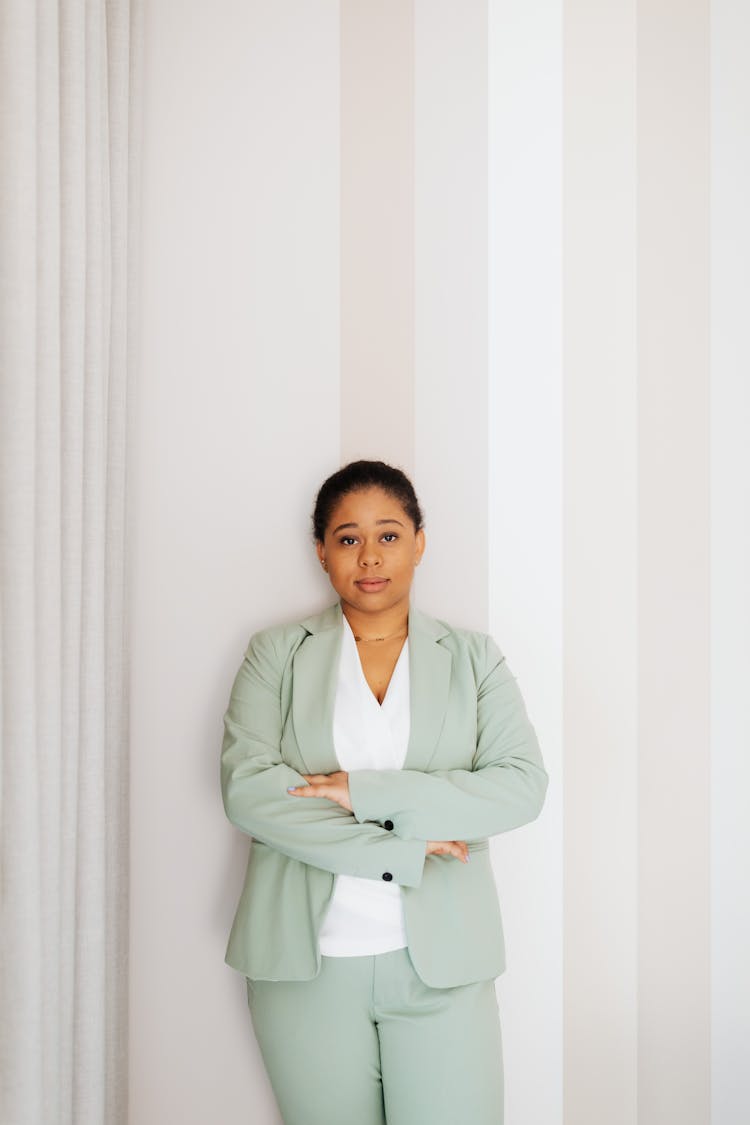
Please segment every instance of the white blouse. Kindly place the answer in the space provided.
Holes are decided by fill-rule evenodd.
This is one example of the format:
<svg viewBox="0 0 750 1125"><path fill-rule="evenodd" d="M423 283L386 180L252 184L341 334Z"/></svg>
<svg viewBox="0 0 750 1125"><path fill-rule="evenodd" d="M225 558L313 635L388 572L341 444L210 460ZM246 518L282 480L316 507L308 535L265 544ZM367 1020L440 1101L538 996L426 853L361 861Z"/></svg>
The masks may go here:
<svg viewBox="0 0 750 1125"><path fill-rule="evenodd" d="M351 627L344 615L340 663L334 712L333 733L336 756L343 770L402 768L405 760L410 730L410 699L408 639L404 643L382 704L378 703L366 680ZM369 955L404 948L407 944L400 885L371 879L340 874L335 879L333 895L319 934L320 953L324 956L348 956Z"/></svg>

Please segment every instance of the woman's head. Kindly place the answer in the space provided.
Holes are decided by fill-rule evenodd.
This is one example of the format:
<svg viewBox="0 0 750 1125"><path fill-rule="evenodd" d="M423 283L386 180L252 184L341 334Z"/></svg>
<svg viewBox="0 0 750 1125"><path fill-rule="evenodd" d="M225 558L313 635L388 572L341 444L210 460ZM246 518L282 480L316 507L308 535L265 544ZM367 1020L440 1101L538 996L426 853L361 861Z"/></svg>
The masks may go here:
<svg viewBox="0 0 750 1125"><path fill-rule="evenodd" d="M423 517L415 491L411 482L403 471L380 461L359 460L349 463L330 476L323 484L318 492L312 517L314 538L319 544L324 542L326 529L329 525L334 508L346 494L374 487L389 495L398 502L413 524L415 533L423 528Z"/></svg>
<svg viewBox="0 0 750 1125"><path fill-rule="evenodd" d="M346 605L361 612L383 613L407 606L414 569L421 559L424 548L423 517L412 484L402 471L379 461L357 461L347 465L326 480L319 491L313 515L313 527L317 554L335 590Z"/></svg>

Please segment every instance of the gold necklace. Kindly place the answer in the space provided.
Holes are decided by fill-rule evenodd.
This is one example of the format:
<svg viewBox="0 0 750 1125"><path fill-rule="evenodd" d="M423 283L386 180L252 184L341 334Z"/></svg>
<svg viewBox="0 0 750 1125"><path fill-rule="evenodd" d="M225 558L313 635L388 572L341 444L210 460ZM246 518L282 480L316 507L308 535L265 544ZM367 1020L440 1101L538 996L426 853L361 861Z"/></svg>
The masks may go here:
<svg viewBox="0 0 750 1125"><path fill-rule="evenodd" d="M380 642L400 636L407 636L407 630L403 629L391 634L378 637L368 638L364 638L355 634L354 638L357 643L367 643Z"/></svg>

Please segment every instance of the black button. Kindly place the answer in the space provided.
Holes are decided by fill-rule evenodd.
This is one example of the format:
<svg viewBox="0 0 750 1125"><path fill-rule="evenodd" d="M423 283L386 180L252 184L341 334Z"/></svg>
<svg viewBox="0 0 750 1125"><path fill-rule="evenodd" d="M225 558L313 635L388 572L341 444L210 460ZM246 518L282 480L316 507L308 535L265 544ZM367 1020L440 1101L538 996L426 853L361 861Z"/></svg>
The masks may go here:
<svg viewBox="0 0 750 1125"><path fill-rule="evenodd" d="M384 828L387 830L393 830L394 826L394 824L392 820L388 819L384 821Z"/></svg>
<svg viewBox="0 0 750 1125"><path fill-rule="evenodd" d="M391 881L393 878L392 874L389 872L384 872L382 876L383 880L387 881Z"/></svg>

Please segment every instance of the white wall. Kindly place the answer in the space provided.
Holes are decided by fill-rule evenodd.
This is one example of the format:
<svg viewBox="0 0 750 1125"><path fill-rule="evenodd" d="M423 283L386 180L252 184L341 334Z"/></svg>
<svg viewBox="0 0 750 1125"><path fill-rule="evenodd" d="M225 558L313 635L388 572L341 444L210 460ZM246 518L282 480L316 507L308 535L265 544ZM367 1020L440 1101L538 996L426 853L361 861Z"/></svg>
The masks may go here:
<svg viewBox="0 0 750 1125"><path fill-rule="evenodd" d="M563 941L563 731L563 490L562 125L562 5L556 1L494 0L489 4L488 51L489 81L488 403L486 428L488 451L487 523L488 623L516 676L540 740L550 781L544 814L529 827L493 839L492 852L505 921L508 970L497 982L505 1028L506 1112L508 1125L562 1121L563 1101Z"/></svg>
<svg viewBox="0 0 750 1125"><path fill-rule="evenodd" d="M249 1023L241 977L223 964L225 944L244 868L247 843L224 818L219 788L218 757L229 690L252 630L327 604L329 600L312 556L308 523L315 486L339 459L338 330L338 13L336 5L155 2L147 5L142 226L142 357L134 433L135 545L133 575L131 1009L131 1121L135 1124L277 1121L277 1114Z"/></svg>
<svg viewBox="0 0 750 1125"><path fill-rule="evenodd" d="M241 978L222 963L247 845L224 819L217 780L222 714L251 630L325 605L332 597L313 558L307 522L316 485L345 459L381 454L412 471L427 514L428 549L415 594L420 606L449 620L493 632L520 683L552 776L540 821L492 842L506 928L509 970L498 980L506 1070L506 1125L739 1125L750 1117L747 974L750 916L740 907L750 849L741 798L749 735L750 534L746 303L750 174L746 132L750 95L742 67L750 48L750 16L731 0L569 0L381 0L215 0L153 0L146 6L142 231L142 351L132 433L132 722L131 1122L279 1122L252 1032Z"/></svg>

